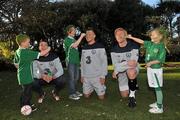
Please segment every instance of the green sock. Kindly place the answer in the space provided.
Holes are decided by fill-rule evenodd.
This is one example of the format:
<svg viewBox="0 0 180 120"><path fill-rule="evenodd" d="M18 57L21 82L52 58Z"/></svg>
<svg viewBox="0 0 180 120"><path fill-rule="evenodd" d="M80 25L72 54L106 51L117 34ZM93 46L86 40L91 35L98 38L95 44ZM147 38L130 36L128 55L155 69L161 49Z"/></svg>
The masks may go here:
<svg viewBox="0 0 180 120"><path fill-rule="evenodd" d="M159 88L155 88L156 95L157 103L158 108L162 108L163 96L161 88L157 87Z"/></svg>

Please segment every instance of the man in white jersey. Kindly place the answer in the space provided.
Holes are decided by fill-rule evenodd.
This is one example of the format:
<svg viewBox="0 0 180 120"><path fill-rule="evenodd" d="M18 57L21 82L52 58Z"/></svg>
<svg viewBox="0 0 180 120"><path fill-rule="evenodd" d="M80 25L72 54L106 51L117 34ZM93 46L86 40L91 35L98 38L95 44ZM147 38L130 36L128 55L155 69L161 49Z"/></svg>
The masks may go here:
<svg viewBox="0 0 180 120"><path fill-rule="evenodd" d="M100 100L104 99L105 93L105 88L106 90L105 83L105 78L107 74L107 70L108 68L106 52L104 46L101 44L96 42L95 40L96 36L94 30L90 28L86 31L86 35L87 45L86 45L82 48L81 63L81 81L83 84L83 91L84 97L89 98L93 91L95 90Z"/></svg>

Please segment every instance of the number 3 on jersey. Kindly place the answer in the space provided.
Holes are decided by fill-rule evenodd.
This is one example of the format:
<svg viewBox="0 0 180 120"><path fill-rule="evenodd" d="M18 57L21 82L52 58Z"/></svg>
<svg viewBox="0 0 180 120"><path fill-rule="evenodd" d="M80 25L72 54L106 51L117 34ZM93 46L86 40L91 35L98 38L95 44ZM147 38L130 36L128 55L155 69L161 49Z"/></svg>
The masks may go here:
<svg viewBox="0 0 180 120"><path fill-rule="evenodd" d="M89 56L86 57L86 62L87 64L91 64L91 57Z"/></svg>

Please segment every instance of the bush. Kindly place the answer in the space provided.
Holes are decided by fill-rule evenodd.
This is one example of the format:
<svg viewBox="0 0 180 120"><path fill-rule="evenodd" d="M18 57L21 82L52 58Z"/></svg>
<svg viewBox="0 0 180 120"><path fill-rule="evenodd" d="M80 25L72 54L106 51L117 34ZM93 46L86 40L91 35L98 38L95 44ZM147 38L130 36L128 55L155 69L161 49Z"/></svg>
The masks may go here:
<svg viewBox="0 0 180 120"><path fill-rule="evenodd" d="M14 54L14 52L13 49L12 51L8 42L0 42L0 58L6 61L12 62Z"/></svg>

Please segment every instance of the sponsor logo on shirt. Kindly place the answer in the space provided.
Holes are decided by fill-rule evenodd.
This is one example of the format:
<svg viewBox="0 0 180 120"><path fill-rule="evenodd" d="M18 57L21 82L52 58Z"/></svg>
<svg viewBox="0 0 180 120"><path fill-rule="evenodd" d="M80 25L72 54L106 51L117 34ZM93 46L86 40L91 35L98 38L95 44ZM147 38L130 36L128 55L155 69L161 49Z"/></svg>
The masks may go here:
<svg viewBox="0 0 180 120"><path fill-rule="evenodd" d="M130 58L131 57L131 53L126 53L126 57Z"/></svg>
<svg viewBox="0 0 180 120"><path fill-rule="evenodd" d="M152 51L154 51L154 53L158 53L159 50L156 48Z"/></svg>
<svg viewBox="0 0 180 120"><path fill-rule="evenodd" d="M91 52L92 54L96 54L96 50L92 50Z"/></svg>

